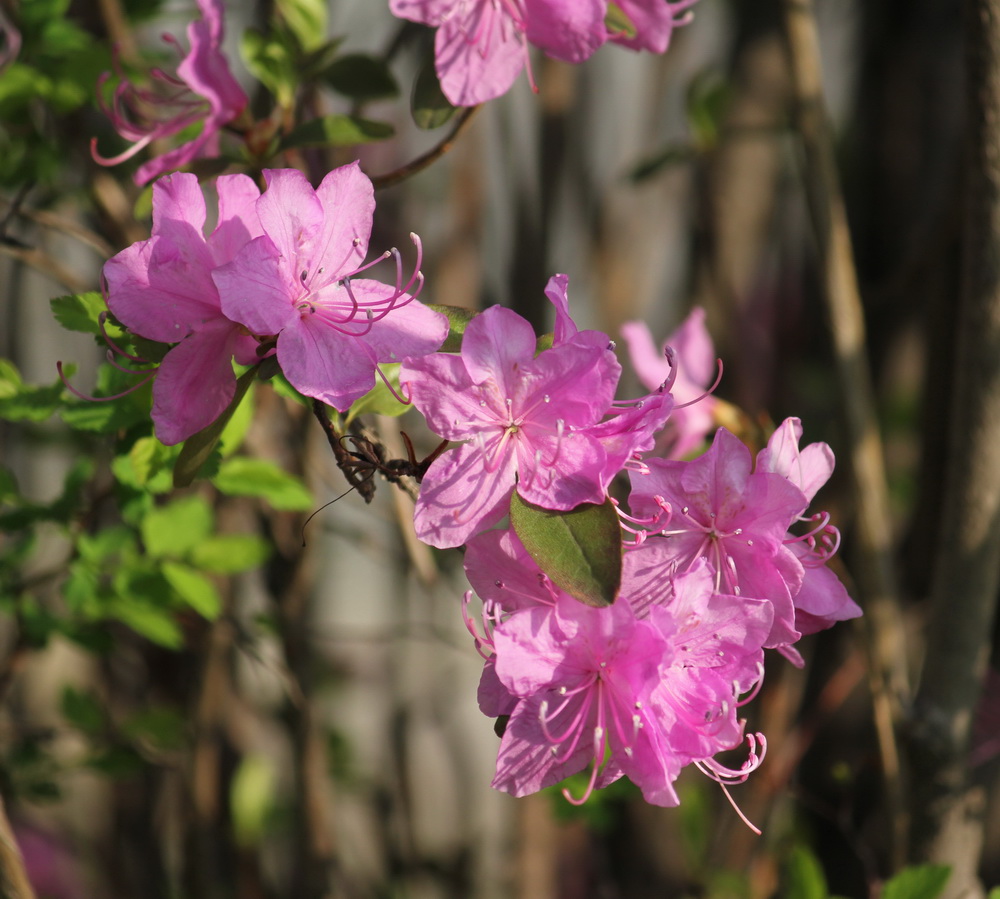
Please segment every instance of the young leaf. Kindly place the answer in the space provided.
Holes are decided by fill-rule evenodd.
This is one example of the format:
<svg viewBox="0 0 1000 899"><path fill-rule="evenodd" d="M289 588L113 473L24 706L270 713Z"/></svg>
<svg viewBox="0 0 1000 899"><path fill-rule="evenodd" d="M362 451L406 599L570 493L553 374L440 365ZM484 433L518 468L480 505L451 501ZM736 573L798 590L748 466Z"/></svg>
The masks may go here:
<svg viewBox="0 0 1000 899"><path fill-rule="evenodd" d="M217 574L233 574L249 570L265 562L271 553L271 545L260 537L248 534L227 534L210 537L196 545L187 557L193 565L205 571Z"/></svg>
<svg viewBox="0 0 1000 899"><path fill-rule="evenodd" d="M279 13L304 50L311 51L316 49L324 42L327 25L327 0L277 0L276 5Z"/></svg>
<svg viewBox="0 0 1000 899"><path fill-rule="evenodd" d="M621 530L616 510L610 498L600 505L584 503L569 511L552 511L526 502L514 491L510 511L511 524L522 543L534 560L555 585L585 604L596 608L613 604L620 588L622 565Z"/></svg>
<svg viewBox="0 0 1000 899"><path fill-rule="evenodd" d="M276 510L303 511L309 509L313 504L312 494L301 480L285 472L268 460L243 457L235 457L222 462L213 482L221 492L228 495L255 496L267 500Z"/></svg>
<svg viewBox="0 0 1000 899"><path fill-rule="evenodd" d="M107 311L107 306L100 292L92 291L80 294L70 295L53 298L50 302L53 314L60 325L67 330L88 333L96 333L99 329L98 321L100 313Z"/></svg>
<svg viewBox="0 0 1000 899"><path fill-rule="evenodd" d="M222 602L215 585L205 576L186 565L166 560L161 567L163 575L182 601L207 620L214 620L221 612Z"/></svg>
<svg viewBox="0 0 1000 899"><path fill-rule="evenodd" d="M183 558L211 533L213 522L212 510L203 498L196 496L187 496L156 508L145 516L141 524L141 533L148 555L154 558Z"/></svg>
<svg viewBox="0 0 1000 899"><path fill-rule="evenodd" d="M906 868L887 882L883 888L882 899L937 899L944 889L951 875L951 866L928 864Z"/></svg>

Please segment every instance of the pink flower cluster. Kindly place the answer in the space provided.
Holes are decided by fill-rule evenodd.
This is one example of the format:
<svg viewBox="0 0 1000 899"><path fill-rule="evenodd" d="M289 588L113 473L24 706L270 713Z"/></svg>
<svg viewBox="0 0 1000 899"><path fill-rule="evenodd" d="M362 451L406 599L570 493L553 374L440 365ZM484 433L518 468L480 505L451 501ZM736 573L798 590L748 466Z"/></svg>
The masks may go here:
<svg viewBox="0 0 1000 899"><path fill-rule="evenodd" d="M743 780L759 763L766 745L761 735L746 735L738 710L763 677L763 649L774 648L801 665L795 644L800 637L861 613L826 563L840 541L826 514L805 516L811 499L833 472L833 455L824 443L798 448L802 429L797 419L786 419L754 461L744 443L720 428L709 451L691 461L641 457L653 447L673 408L672 389L694 390L667 364L664 381L649 395L628 404L613 401L620 370L606 334L578 331L569 314L564 276L554 276L546 291L557 312L552 346L539 352L528 322L509 310L494 306L471 321L459 355L427 355L403 363L401 381L435 433L460 444L437 457L424 477L415 512L417 536L438 548L466 544L465 571L482 604L482 615L466 618L486 661L480 692L481 709L492 717L508 716L493 785L520 797L591 766L589 792L626 774L652 804L677 804L673 783L682 767L692 763L723 784ZM626 534L619 599L607 608L590 608L567 595L539 568L511 530L489 530L507 515L514 490L529 503L554 511L605 501L612 479L625 470L631 479L630 512L618 512ZM728 769L712 758L747 739L751 755L740 770ZM690 339L683 355L698 357L708 341L697 315L681 331ZM674 444L691 446L704 435L703 422L691 417L676 430Z"/></svg>
<svg viewBox="0 0 1000 899"><path fill-rule="evenodd" d="M372 184L355 163L331 171L315 191L298 170L268 170L263 174L268 188L263 194L246 175L224 175L215 182L219 200L218 224L205 238L206 204L196 176L183 173L166 176L154 183L152 238L130 246L105 263L104 272L109 310L135 334L173 345L160 365L153 388L153 420L158 438L168 445L182 441L217 419L233 399L236 382L232 360L249 365L274 352L287 379L302 393L343 410L374 386L379 364L436 351L447 335L448 319L414 300L424 280L418 271L404 283L398 251L389 251L375 261L396 255L397 274L394 286L359 276L375 263L365 264L375 204Z"/></svg>
<svg viewBox="0 0 1000 899"><path fill-rule="evenodd" d="M608 40L637 50L666 51L674 27L687 21L686 12L697 0L617 0L616 5L634 26L634 36L608 28L609 0L390 0L390 8L394 15L437 28L435 40L435 65L444 94L455 106L472 106L500 96L509 89L523 68L527 67L530 75L529 46L538 47L552 58L576 64L587 59Z"/></svg>

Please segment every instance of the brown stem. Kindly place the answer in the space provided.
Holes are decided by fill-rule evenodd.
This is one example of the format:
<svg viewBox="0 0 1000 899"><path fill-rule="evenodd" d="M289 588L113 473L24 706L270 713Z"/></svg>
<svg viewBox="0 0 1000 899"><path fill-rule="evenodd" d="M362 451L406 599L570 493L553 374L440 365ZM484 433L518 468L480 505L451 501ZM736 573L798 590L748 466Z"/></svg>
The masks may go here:
<svg viewBox="0 0 1000 899"><path fill-rule="evenodd" d="M967 130L964 199L962 280L958 303L951 418L945 481L945 505L936 541L938 550L931 588L931 619L924 668L915 704L910 744L914 787L912 859L949 863L953 870L946 896L982 895L976 874L983 837L983 795L969 783L968 750L973 715L984 681L1000 586L1000 337L1000 0L965 0Z"/></svg>
<svg viewBox="0 0 1000 899"><path fill-rule="evenodd" d="M451 132L440 142L428 151L412 160L403 166L390 172L380 175L370 176L376 190L394 185L418 173L428 167L444 155L451 149L458 137L471 121L480 106L474 106L465 109L461 112Z"/></svg>
<svg viewBox="0 0 1000 899"><path fill-rule="evenodd" d="M865 347L865 328L842 193L836 165L832 133L825 106L816 23L811 0L784 0L785 23L793 81L796 121L803 153L803 179L819 255L822 298L832 337L836 373L842 401L856 509L854 571L863 602L869 643L871 687L890 818L894 868L900 866L904 854L907 825L900 760L895 734L909 695L902 622L891 558L891 526L882 447Z"/></svg>

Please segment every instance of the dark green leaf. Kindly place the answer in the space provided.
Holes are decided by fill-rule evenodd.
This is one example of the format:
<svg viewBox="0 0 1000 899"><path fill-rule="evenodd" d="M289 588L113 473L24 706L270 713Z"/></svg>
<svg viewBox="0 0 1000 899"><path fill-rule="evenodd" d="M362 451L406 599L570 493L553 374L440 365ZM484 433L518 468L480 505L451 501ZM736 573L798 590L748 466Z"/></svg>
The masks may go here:
<svg viewBox="0 0 1000 899"><path fill-rule="evenodd" d="M633 167L628 176L633 182L640 182L656 174L661 170L688 163L697 158L698 152L692 145L675 143L667 146L658 152L642 160Z"/></svg>
<svg viewBox="0 0 1000 899"><path fill-rule="evenodd" d="M297 127L281 141L281 149L311 147L348 147L388 139L394 135L394 129L390 124L371 120L356 116L340 114L332 114L308 121Z"/></svg>
<svg viewBox="0 0 1000 899"><path fill-rule="evenodd" d="M220 491L228 495L253 496L265 499L276 509L303 511L313 507L313 497L302 481L287 473L270 461L243 457L234 457L223 462L213 481Z"/></svg>
<svg viewBox="0 0 1000 899"><path fill-rule="evenodd" d="M449 321L449 333L439 352L455 353L460 352L462 337L470 321L480 313L470 309L440 304L424 304L433 310L446 316Z"/></svg>
<svg viewBox="0 0 1000 899"><path fill-rule="evenodd" d="M371 56L360 54L347 54L336 59L320 76L334 90L358 102L395 98L399 93L398 84L384 61Z"/></svg>
<svg viewBox="0 0 1000 899"><path fill-rule="evenodd" d="M88 333L97 333L99 329L99 314L108 310L103 297L99 292L93 291L80 294L63 296L51 299L50 303L54 316L61 326L67 330Z"/></svg>
<svg viewBox="0 0 1000 899"><path fill-rule="evenodd" d="M906 868L887 882L883 888L882 899L936 899L943 891L951 875L951 866L928 864Z"/></svg>
<svg viewBox="0 0 1000 899"><path fill-rule="evenodd" d="M434 65L433 56L429 54L416 79L411 100L411 114L416 125L423 130L431 130L442 126L452 118L456 110L443 94Z"/></svg>
<svg viewBox="0 0 1000 899"><path fill-rule="evenodd" d="M173 483L176 488L184 487L191 484L220 441L227 425L241 404L257 374L256 365L238 378L234 398L220 417L201 431L193 435L185 441L173 469Z"/></svg>
<svg viewBox="0 0 1000 899"><path fill-rule="evenodd" d="M819 862L810 850L803 845L796 845L790 852L785 865L785 880L782 896L788 899L827 899L828 891L826 880Z"/></svg>
<svg viewBox="0 0 1000 899"><path fill-rule="evenodd" d="M187 724L185 717L175 709L164 706L155 706L143 710L129 717L122 726L123 733L132 740L144 742L161 751L177 750L183 747Z"/></svg>
<svg viewBox="0 0 1000 899"><path fill-rule="evenodd" d="M11 421L42 421L48 419L62 404L62 397L65 387L59 380L48 386L34 386L24 384L16 367L9 360L0 359L0 419ZM68 374L72 374L72 367L67 367Z"/></svg>
<svg viewBox="0 0 1000 899"><path fill-rule="evenodd" d="M97 697L91 693L78 690L71 686L66 686L63 690L60 703L62 714L71 725L91 736L95 736L103 730L105 723L105 717L103 708Z"/></svg>
<svg viewBox="0 0 1000 899"><path fill-rule="evenodd" d="M600 505L585 503L568 512L544 509L524 501L515 490L510 507L511 524L526 549L541 569L556 586L585 604L596 607L608 606L614 602L620 588L622 564L621 530L617 513L610 498Z"/></svg>

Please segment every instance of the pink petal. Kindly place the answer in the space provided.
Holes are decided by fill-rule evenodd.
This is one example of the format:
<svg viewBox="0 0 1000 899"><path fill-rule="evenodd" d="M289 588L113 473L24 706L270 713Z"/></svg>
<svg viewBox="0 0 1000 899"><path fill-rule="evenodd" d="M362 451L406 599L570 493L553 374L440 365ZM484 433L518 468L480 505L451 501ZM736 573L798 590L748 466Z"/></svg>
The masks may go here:
<svg viewBox="0 0 1000 899"><path fill-rule="evenodd" d="M482 384L492 379L501 395L512 398L520 382L522 367L531 363L534 356L536 341L534 331L526 320L512 310L499 306L493 306L474 318L468 325L462 340L462 358L473 384Z"/></svg>
<svg viewBox="0 0 1000 899"><path fill-rule="evenodd" d="M606 3L601 0L524 0L527 39L534 45L541 48L550 56L564 61L578 63L588 59L607 39L607 30L604 23Z"/></svg>
<svg viewBox="0 0 1000 899"><path fill-rule="evenodd" d="M484 467L482 451L470 443L447 451L433 463L423 479L414 517L415 534L424 542L438 548L460 546L475 534L494 525L509 512L509 497L514 490L514 473L513 460L509 453L493 473Z"/></svg>
<svg viewBox="0 0 1000 899"><path fill-rule="evenodd" d="M450 18L438 29L435 40L435 55L436 67L443 93L454 106L473 106L501 96L510 88L525 65L527 50L523 34L514 27L510 21L501 21L507 14L482 4L481 16L487 21L482 27L488 35L475 42L471 41L466 33L467 23L457 18Z"/></svg>
<svg viewBox="0 0 1000 899"><path fill-rule="evenodd" d="M167 354L160 365L153 387L152 417L158 439L167 446L179 443L206 427L218 418L231 402L235 393L236 378L232 366L232 346L237 333L237 326L221 318L199 327Z"/></svg>
<svg viewBox="0 0 1000 899"><path fill-rule="evenodd" d="M360 164L356 161L348 165L337 168L328 173L315 192L325 213L322 229L315 235L313 242L315 261L326 268L327 277L333 280L352 273L364 262L367 252L375 206L374 192L371 180L360 170Z"/></svg>
<svg viewBox="0 0 1000 899"><path fill-rule="evenodd" d="M216 267L230 262L245 245L263 233L256 210L256 203L260 196L260 191L252 178L242 174L221 175L216 181L219 212L217 225L208 240Z"/></svg>
<svg viewBox="0 0 1000 899"><path fill-rule="evenodd" d="M276 334L298 317L293 307L285 259L270 237L265 235L254 240L240 250L232 261L215 269L211 275L217 288L222 310L227 317L246 326L252 333L263 336Z"/></svg>

